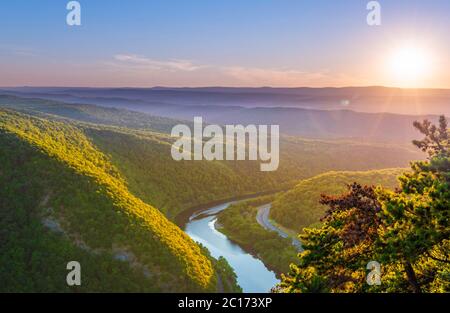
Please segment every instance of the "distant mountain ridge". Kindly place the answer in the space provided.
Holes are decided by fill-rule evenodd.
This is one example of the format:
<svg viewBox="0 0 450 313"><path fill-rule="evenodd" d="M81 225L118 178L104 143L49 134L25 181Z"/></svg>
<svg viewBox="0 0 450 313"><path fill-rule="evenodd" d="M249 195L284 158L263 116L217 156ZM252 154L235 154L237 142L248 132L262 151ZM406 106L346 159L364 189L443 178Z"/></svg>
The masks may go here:
<svg viewBox="0 0 450 313"><path fill-rule="evenodd" d="M271 88L267 87L255 88L212 87L194 88L176 88L164 87L142 88L97 88L33 87L0 88L0 93L8 93L18 95L65 101L88 101L105 99L140 102L147 104L186 105L230 106L249 107L293 107L297 108L331 110L347 109L359 112L411 114L415 115L432 114L450 114L450 89L405 89L373 86L369 87L315 88L304 87L294 88Z"/></svg>
<svg viewBox="0 0 450 313"><path fill-rule="evenodd" d="M147 113L153 115L192 122L194 116L203 116L205 123L226 124L279 124L281 133L312 138L362 138L366 140L408 142L415 138L416 134L411 126L414 121L428 119L435 122L440 114L450 115L450 90L412 90L392 89L381 87L369 87L371 88L313 89L308 88L292 89L280 89L266 88L258 89L212 88L176 89L162 88L140 89L130 88L108 89L86 88L24 88L0 90L0 96L9 97L34 98L76 104L90 104ZM385 109L390 102L400 106L412 106L428 113L423 115L390 113ZM303 102L296 102L294 106L284 106L288 98L292 97L291 92L296 97L308 99ZM352 97L361 102L364 97L378 99L376 103L364 102L362 106L355 104L355 100L344 100ZM388 93L407 93L399 103ZM413 95L413 91L421 93L426 104L421 105ZM388 112L374 113L375 109ZM303 93L300 97L297 93Z"/></svg>
<svg viewBox="0 0 450 313"><path fill-rule="evenodd" d="M175 124L189 122L157 117L127 110L82 104L69 104L55 101L19 98L12 96L0 96L0 106L47 119L78 124L101 151L110 157L113 163L125 177L132 192L146 202L152 204L172 219L183 210L220 199L228 199L236 196L274 190L290 186L295 181L332 170L365 170L407 166L410 160L421 159L425 156L411 147L411 143L404 144L374 143L358 140L314 140L282 135L280 139L280 167L275 172L260 172L259 161L177 162L172 160L170 151L173 140L168 133Z"/></svg>

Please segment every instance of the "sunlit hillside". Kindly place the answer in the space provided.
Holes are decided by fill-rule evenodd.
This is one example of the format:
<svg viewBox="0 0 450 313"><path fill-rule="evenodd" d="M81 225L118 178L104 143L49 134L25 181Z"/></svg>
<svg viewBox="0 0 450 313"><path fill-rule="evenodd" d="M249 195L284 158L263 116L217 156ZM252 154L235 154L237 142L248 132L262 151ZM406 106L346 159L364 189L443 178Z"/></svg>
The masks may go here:
<svg viewBox="0 0 450 313"><path fill-rule="evenodd" d="M5 291L64 291L65 281L56 279L65 269L58 261L74 258L85 260L86 274L82 291L120 290L139 291L214 290L216 286L216 277L213 263L187 235L163 216L159 211L132 194L123 178L105 155L96 148L80 128L74 125L33 117L8 110L0 110L1 165L0 177L1 191L2 238L1 277ZM117 283L104 284L104 279L112 281L117 278ZM42 272L35 269L41 266L48 269Z"/></svg>
<svg viewBox="0 0 450 313"><path fill-rule="evenodd" d="M187 122L157 117L131 111L87 105L70 104L39 99L25 99L7 96L0 97L0 106L11 108L48 119L64 122L76 123L83 130L85 135L106 155L123 176L133 194L165 213L171 220L184 210L210 202L244 195L290 188L300 179L308 178L332 170L368 170L407 166L410 160L423 158L423 154L412 148L410 144L389 144L346 139L334 140L314 140L291 136L282 136L280 144L280 166L276 172L260 172L260 161L234 161L192 162L186 161L176 162L171 158L170 149L174 139L167 134L174 125Z"/></svg>
<svg viewBox="0 0 450 313"><path fill-rule="evenodd" d="M384 170L375 170L363 172L329 172L307 179L301 181L293 188L287 192L277 197L273 203L271 212L271 216L275 221L288 228L300 232L305 227L320 223L320 219L324 216L326 207L319 203L322 194L327 195L337 195L343 193L347 188L347 184L357 182L363 185L378 185L393 189L398 186L398 182L397 177L407 170L403 169L386 169Z"/></svg>

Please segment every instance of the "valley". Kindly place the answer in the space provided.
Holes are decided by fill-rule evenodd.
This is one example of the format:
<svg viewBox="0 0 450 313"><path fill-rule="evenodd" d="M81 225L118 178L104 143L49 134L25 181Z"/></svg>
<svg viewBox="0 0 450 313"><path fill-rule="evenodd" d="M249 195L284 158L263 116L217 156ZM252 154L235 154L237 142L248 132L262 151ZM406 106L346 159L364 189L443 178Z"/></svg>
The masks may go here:
<svg viewBox="0 0 450 313"><path fill-rule="evenodd" d="M320 139L333 139L349 138L376 141L384 141L408 143L415 138L416 132L410 127L415 120L427 119L436 122L439 114L450 114L448 103L450 95L447 89L407 89L380 87L316 88L167 88L160 87L144 88L42 88L22 87L24 88L0 88L0 94L29 99L35 98L73 104L95 104L101 107L129 110L174 119L192 121L195 116L202 116L205 123L221 124L249 124L280 125L280 132L289 135Z"/></svg>
<svg viewBox="0 0 450 313"><path fill-rule="evenodd" d="M15 307L25 303L59 310L91 307L83 299L100 297L99 308L109 304L123 311L141 303L146 310L189 311L261 310L283 312L305 309L306 304L325 311L325 307L364 310L370 293L370 307L436 305L437 293L450 293L450 0L407 1L268 1L254 0L191 1L181 0L33 1L0 1L0 291ZM48 294L63 293L71 298L58 305ZM19 301L15 293L34 298L30 301ZM362 298L363 306L356 305L356 298ZM354 296L336 296L344 292Z"/></svg>
<svg viewBox="0 0 450 313"><path fill-rule="evenodd" d="M272 287L279 282L275 275L258 257L246 252L238 245L217 230L217 216L220 212L228 210L231 205L237 202L227 202L222 204L208 208L193 215L191 217L185 228L186 233L194 240L202 244L210 251L212 256L216 258L222 257L226 259L234 270L237 277L237 282L244 292L250 293L269 292Z"/></svg>
<svg viewBox="0 0 450 313"><path fill-rule="evenodd" d="M301 243L296 239L304 227L320 227L325 208L319 204L320 194L340 194L352 181L393 188L410 161L422 159L424 155L406 143L393 143L389 141L369 141L356 138L308 138L282 133L280 137L280 163L277 171L261 172L257 160L174 161L171 156L171 147L175 140L169 135L173 126L180 124L193 125L189 122L120 109L84 104L71 104L53 100L22 98L10 95L0 95L1 160L3 165L0 180L3 187L2 221L14 220L28 226L19 231L19 224L3 225L3 231L8 243L1 248L5 253L1 261L9 271L0 274L13 290L69 290L58 282L55 275L48 275L47 280L55 281L45 288L36 282L40 277L29 277L23 287L14 286L11 275L21 271L25 276L30 273L30 252L37 267L52 252L54 267L71 255L89 266L87 274L91 283L79 291L103 291L100 283L106 276L121 283L109 283L118 291L170 291L269 292L279 281L280 275L289 271L289 265L296 262ZM196 211L202 207L201 214L193 214L182 231L175 223L183 227L182 216ZM16 246L22 247L23 254L13 254ZM30 235L41 240L29 243ZM20 192L26 195L21 201L16 197ZM25 182L31 172L35 179ZM233 198L242 200L228 202Z"/></svg>

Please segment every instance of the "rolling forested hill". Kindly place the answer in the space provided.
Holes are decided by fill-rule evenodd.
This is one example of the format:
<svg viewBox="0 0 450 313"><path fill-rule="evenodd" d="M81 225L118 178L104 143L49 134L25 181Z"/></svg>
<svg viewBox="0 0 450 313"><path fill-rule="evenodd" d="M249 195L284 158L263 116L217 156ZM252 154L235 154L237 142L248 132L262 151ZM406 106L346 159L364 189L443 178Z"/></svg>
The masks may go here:
<svg viewBox="0 0 450 313"><path fill-rule="evenodd" d="M405 89L377 87L331 88L217 88L20 88L0 89L0 94L6 94L29 98L38 98L70 103L94 104L105 107L112 107L179 119L192 120L194 116L202 116L207 123L226 124L280 124L280 131L285 134L310 138L333 139L345 137L394 142L408 143L417 136L411 125L416 120L428 119L437 123L438 114L449 113L448 104L450 97L450 91L443 89Z"/></svg>
<svg viewBox="0 0 450 313"><path fill-rule="evenodd" d="M150 130L165 133L169 133L174 125L181 123L181 121L127 110L112 108L108 108L86 104L70 104L58 101L33 98L22 98L10 95L5 95L0 93L0 106L11 108L11 109L24 111L30 114L56 118L67 118L94 124L103 124L132 129Z"/></svg>
<svg viewBox="0 0 450 313"><path fill-rule="evenodd" d="M292 189L278 196L272 204L271 217L283 226L299 232L305 227L318 223L325 213L326 207L319 203L321 194L330 195L337 195L346 191L346 185L355 182L365 185L380 185L384 187L393 189L398 186L397 177L407 170L403 169L386 169L384 170L375 170L363 172L329 172L307 179L301 181Z"/></svg>
<svg viewBox="0 0 450 313"><path fill-rule="evenodd" d="M75 123L84 130L86 136L104 153L109 156L111 161L123 176L131 192L145 201L153 205L173 220L183 210L213 201L262 192L290 188L297 180L308 178L332 170L343 171L368 170L407 166L410 160L420 159L424 156L407 145L366 142L351 140L315 140L282 135L280 145L280 166L276 172L260 172L259 161L230 161L194 162L186 161L176 162L171 159L170 148L174 139L167 134L179 121L130 111L86 105L69 104L37 99L25 99L8 96L0 96L0 106L4 106L49 119L65 122Z"/></svg>
<svg viewBox="0 0 450 313"><path fill-rule="evenodd" d="M300 179L306 179L331 170L367 170L406 166L410 160L419 159L424 156L407 146L349 140L316 140L282 135L280 146L280 168L274 172L260 172L259 161L220 161L176 162L172 160L170 150L173 140L168 133L180 121L124 110L35 99L24 99L8 96L0 96L0 235L1 241L0 278L9 291L74 291L65 284L66 262L76 260L82 264L83 284L79 291L238 291L233 272L224 260L215 260L171 222L181 211L213 201L250 194L289 188Z"/></svg>
<svg viewBox="0 0 450 313"><path fill-rule="evenodd" d="M34 117L9 110L0 109L0 210L1 220L0 233L1 241L0 274L2 291L69 291L65 279L67 262L74 260L81 262L83 274L83 285L77 291L212 291L217 289L217 272L225 273L223 265L214 261L182 231L168 220L156 209L135 196L130 192L122 176L103 153L97 149L85 135L82 129L75 125Z"/></svg>
<svg viewBox="0 0 450 313"><path fill-rule="evenodd" d="M102 105L145 110L164 109L161 107L166 106L166 111L171 111L173 106L184 107L197 105L204 106L228 107L238 105L244 107L282 107L333 110L338 110L344 108L359 112L383 112L404 114L413 112L415 114L435 114L450 113L447 102L450 98L450 89L432 89L394 88L373 86L371 87L315 88L302 87L296 88L272 88L268 87L256 88L211 87L197 88L175 88L165 87L143 88L78 88L56 87L33 87L1 88L0 93L14 94L24 97L34 97L76 103L98 103ZM347 100L343 105L342 100Z"/></svg>

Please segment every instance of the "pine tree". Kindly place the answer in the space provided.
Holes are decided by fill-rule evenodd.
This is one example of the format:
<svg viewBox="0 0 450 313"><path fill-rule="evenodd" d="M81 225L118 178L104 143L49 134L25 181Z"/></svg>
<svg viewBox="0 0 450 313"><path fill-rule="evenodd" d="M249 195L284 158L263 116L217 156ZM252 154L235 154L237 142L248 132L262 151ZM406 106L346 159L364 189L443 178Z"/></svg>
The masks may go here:
<svg viewBox="0 0 450 313"><path fill-rule="evenodd" d="M368 292L372 291L401 292L448 292L450 287L450 269L449 242L450 228L448 222L450 207L450 157L449 132L446 118L441 115L438 127L426 120L422 122L415 122L414 126L426 137L413 142L417 147L428 154L428 160L411 162L411 170L399 177L400 187L394 191L360 185L356 183L348 186L349 192L338 197L322 196L321 202L329 208L322 221L322 227L315 229L304 229L304 234L300 236L304 245L305 251L299 255L299 263L291 266L291 272L283 276L281 284L273 291L280 292L319 292L324 291L347 292ZM367 262L374 259L382 264L383 283L379 286L370 286L365 283Z"/></svg>
<svg viewBox="0 0 450 313"><path fill-rule="evenodd" d="M421 282L414 268L424 257L428 257L438 262L449 263L448 244L450 229L448 223L448 219L450 207L450 151L446 117L441 116L438 127L426 120L421 123L415 121L414 125L426 138L413 142L417 147L428 153L429 157L426 161L412 162L411 167L412 171L399 177L401 188L395 192L383 190L379 190L379 198L382 204L382 213L383 226L379 229L380 236L377 245L383 261L391 262L397 260L401 260L409 283L414 292L422 292Z"/></svg>

